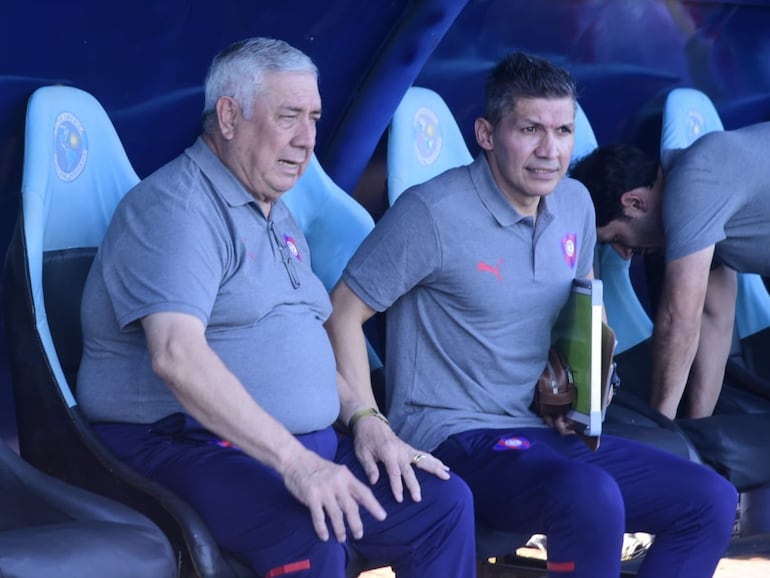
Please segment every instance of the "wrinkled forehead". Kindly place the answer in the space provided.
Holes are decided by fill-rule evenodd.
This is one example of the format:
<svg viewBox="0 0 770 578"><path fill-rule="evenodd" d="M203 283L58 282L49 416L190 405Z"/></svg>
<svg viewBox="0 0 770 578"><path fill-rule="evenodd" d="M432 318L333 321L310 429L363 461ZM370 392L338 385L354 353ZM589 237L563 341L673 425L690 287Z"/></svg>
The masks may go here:
<svg viewBox="0 0 770 578"><path fill-rule="evenodd" d="M570 97L543 98L539 97L523 97L517 99L507 116L517 120L529 120L551 126L561 126L566 125L575 126L576 108L575 101Z"/></svg>
<svg viewBox="0 0 770 578"><path fill-rule="evenodd" d="M321 106L321 100L316 77L312 72L278 71L270 71L265 73L262 83L262 89L255 96L254 107L265 107L273 111L283 109L320 114Z"/></svg>

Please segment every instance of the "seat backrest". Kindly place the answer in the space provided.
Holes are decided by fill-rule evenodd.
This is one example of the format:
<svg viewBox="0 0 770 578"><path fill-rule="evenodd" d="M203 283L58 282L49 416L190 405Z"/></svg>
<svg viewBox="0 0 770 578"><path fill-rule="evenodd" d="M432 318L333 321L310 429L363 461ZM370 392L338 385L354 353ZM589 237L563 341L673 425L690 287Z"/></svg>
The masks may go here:
<svg viewBox="0 0 770 578"><path fill-rule="evenodd" d="M54 86L37 89L28 100L20 214L6 255L3 296L20 453L31 465L75 485L109 496L144 513L162 528L174 548L179 571L184 575L193 569L201 577L253 575L223 558L207 527L189 505L166 488L142 476L114 457L97 437L78 407L73 391L82 348L80 325L80 302L83 286L95 252L122 197L139 179L105 110L92 95L73 87Z"/></svg>
<svg viewBox="0 0 770 578"><path fill-rule="evenodd" d="M591 125L584 111L580 105L576 102L575 129L575 139L573 151L570 163L574 163L594 150L599 145Z"/></svg>
<svg viewBox="0 0 770 578"><path fill-rule="evenodd" d="M707 95L699 90L691 88L677 88L669 91L664 105L662 122L661 153L668 149L686 148L707 132L724 130L723 124L713 103ZM738 291L736 303L736 328L739 338L742 339L770 327L770 296L760 275L743 273L738 275Z"/></svg>
<svg viewBox="0 0 770 578"><path fill-rule="evenodd" d="M74 383L64 374L49 325L44 288L44 276L55 284L58 295L67 298L55 309L69 317L55 326L64 332L59 335L59 347L66 352L70 371L79 363L81 338L79 317L82 286L94 253L102 239L115 208L125 192L139 180L129 161L112 123L100 103L90 94L77 88L64 86L47 86L35 91L28 101L22 188L23 234L25 239L36 327L62 395L70 405L76 404L72 394ZM65 259L79 262L77 278L62 279L61 275L44 273L50 260L53 268L59 268Z"/></svg>
<svg viewBox="0 0 770 578"><path fill-rule="evenodd" d="M448 169L467 164L472 161L472 156L454 117L444 100L435 91L422 87L413 86L408 89L393 115L388 132L387 163L387 183L389 204L392 205L401 193L411 186L424 182Z"/></svg>
<svg viewBox="0 0 770 578"><path fill-rule="evenodd" d="M707 132L724 130L723 124L713 103L707 95L699 90L691 88L674 88L667 94L662 115L661 152L669 149L686 148Z"/></svg>

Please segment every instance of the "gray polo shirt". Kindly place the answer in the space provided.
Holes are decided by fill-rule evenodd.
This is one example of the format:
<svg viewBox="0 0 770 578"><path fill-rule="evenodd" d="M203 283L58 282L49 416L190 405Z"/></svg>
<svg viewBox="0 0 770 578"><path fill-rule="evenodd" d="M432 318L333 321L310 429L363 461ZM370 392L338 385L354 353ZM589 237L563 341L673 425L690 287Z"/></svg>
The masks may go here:
<svg viewBox="0 0 770 578"><path fill-rule="evenodd" d="M573 180L565 178L543 202L537 220L519 215L499 190L482 153L472 164L447 171L429 182L406 191L386 213L352 259L343 275L347 284L368 305L379 312L387 309L386 375L389 419L402 437L419 448L433 449L451 434L472 429L544 425L530 410L536 381L545 365L552 327L569 294L573 278L587 276L591 270L595 238L594 210L585 187Z"/></svg>
<svg viewBox="0 0 770 578"><path fill-rule="evenodd" d="M770 276L770 163L766 160L770 143L770 122L750 126L734 131L714 132L704 135L687 148L669 151L662 158L664 170L663 221L666 238L666 261L672 261L693 253L715 244L715 259L738 271Z"/></svg>
<svg viewBox="0 0 770 578"><path fill-rule="evenodd" d="M327 428L337 417L339 405L334 357L323 324L331 311L326 289L311 271L309 248L300 230L283 202L276 202L267 220L254 200L200 138L191 148L133 188L120 204L94 262L84 290L82 316L84 336L84 353L78 378L77 397L89 420L150 423L182 408L166 385L153 372L139 319L156 312L179 312L197 316L204 324L208 343L258 403L296 434Z"/></svg>

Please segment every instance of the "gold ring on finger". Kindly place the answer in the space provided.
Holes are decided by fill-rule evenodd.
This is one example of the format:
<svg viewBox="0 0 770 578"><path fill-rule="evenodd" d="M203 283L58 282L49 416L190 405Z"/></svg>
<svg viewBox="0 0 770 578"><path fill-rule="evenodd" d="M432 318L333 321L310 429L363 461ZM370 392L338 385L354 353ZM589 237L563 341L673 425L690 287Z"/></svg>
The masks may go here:
<svg viewBox="0 0 770 578"><path fill-rule="evenodd" d="M418 464L419 461L426 457L425 454L420 453L416 453L418 454L415 454L411 461L411 464L414 465Z"/></svg>

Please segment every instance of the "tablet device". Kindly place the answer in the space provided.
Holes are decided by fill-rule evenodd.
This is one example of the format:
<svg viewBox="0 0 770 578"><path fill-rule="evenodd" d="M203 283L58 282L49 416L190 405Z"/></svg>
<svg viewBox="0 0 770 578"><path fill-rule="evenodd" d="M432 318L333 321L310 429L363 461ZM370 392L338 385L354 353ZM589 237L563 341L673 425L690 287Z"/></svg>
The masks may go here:
<svg viewBox="0 0 770 578"><path fill-rule="evenodd" d="M571 369L576 392L576 400L567 416L574 424L576 431L586 436L597 437L601 434L604 415L610 397L611 379L611 366L616 340L613 332L603 321L602 315L603 301L603 285L599 279L575 279L567 302L561 312L552 334L552 342L562 354Z"/></svg>

